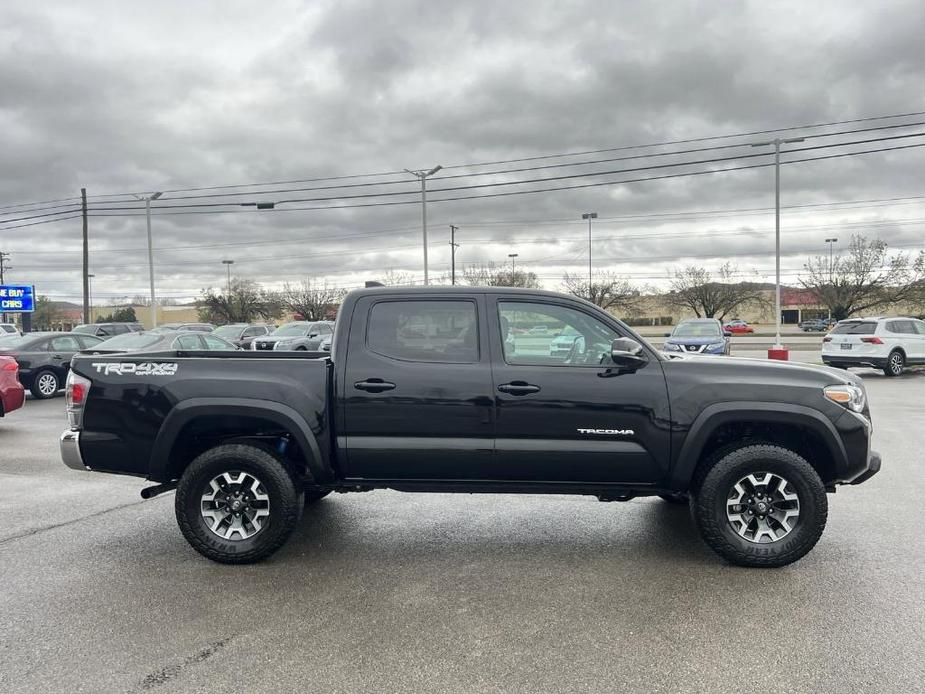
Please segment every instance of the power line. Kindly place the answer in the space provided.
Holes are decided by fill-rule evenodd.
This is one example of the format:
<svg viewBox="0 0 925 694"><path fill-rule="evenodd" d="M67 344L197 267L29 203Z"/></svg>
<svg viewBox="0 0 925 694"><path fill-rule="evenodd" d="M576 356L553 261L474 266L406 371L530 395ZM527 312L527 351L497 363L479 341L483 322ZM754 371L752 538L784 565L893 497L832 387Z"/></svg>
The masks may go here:
<svg viewBox="0 0 925 694"><path fill-rule="evenodd" d="M895 119L925 115L925 111L911 112L867 117L743 132L699 137L581 151L549 154L534 156L445 166L445 169L468 168L570 157L577 157L600 153L652 148L667 146L756 136L775 133ZM402 175L403 171L389 171L384 172L295 179L275 181L209 186L163 189L164 193L192 192L273 185L284 185L307 182L316 182L397 175ZM0 210L75 200L80 200L77 196L23 203L8 204L0 206ZM94 199L130 196L131 192L97 194L89 197Z"/></svg>
<svg viewBox="0 0 925 694"><path fill-rule="evenodd" d="M770 156L765 152L727 157L722 157L640 167L573 174L561 176L433 189L432 193L463 191L517 185L523 185L638 172L756 158L765 158ZM482 195L430 198L431 202L439 202L557 191L686 176L765 167L773 164L767 163L713 169L697 172L681 172L669 175L618 181L606 181L580 185L545 188ZM419 194L418 190L283 200L276 204L291 203L324 202L415 195ZM915 133L826 145L789 149L786 154L915 137L925 136L925 132ZM787 164L913 148L924 145L911 145L863 150L811 158L792 159L781 164ZM316 206L301 208L307 210L342 209L360 207L383 206L405 204L418 204L417 200L390 201L360 204ZM197 203L181 205L158 205L155 209L162 210L226 207L233 203ZM123 208L94 207L91 212L134 210L141 207Z"/></svg>

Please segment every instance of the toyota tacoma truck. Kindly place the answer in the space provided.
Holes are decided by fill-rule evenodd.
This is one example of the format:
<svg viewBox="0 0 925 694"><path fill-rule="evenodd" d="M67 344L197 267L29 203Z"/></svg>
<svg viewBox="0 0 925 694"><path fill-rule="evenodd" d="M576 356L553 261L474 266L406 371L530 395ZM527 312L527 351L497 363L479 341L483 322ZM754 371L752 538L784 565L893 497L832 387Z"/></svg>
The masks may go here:
<svg viewBox="0 0 925 694"><path fill-rule="evenodd" d="M224 564L257 562L277 550L293 532L304 507L334 492L370 491L584 494L609 502L654 495L670 503L686 503L706 544L731 563L756 567L782 566L803 557L820 538L827 520L827 491L865 481L879 471L881 458L870 449L872 426L864 385L855 375L824 367L760 360L662 355L610 314L581 299L549 292L503 288L374 288L350 292L340 309L330 353L176 351L123 355L81 353L74 357L66 391L68 426L59 443L64 464L74 469L137 476L155 484L142 490L143 498L175 489L175 514L181 533L196 551ZM559 334L574 336L567 351L549 350ZM540 334L529 329L540 323L548 328Z"/></svg>

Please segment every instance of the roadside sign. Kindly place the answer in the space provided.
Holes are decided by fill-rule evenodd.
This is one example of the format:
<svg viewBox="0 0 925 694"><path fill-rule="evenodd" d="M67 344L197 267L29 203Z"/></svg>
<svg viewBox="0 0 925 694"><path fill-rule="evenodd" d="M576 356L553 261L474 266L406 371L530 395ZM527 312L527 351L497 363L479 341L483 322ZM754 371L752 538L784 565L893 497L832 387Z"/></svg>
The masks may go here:
<svg viewBox="0 0 925 694"><path fill-rule="evenodd" d="M35 308L34 303L34 286L28 285L0 285L0 312L25 313L29 313L34 312Z"/></svg>

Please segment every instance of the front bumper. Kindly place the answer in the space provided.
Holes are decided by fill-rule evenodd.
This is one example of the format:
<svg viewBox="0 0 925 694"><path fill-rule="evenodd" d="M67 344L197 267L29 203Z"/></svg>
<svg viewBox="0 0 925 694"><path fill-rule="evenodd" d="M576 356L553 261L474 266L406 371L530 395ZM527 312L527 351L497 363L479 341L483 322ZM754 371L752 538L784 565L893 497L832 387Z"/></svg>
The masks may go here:
<svg viewBox="0 0 925 694"><path fill-rule="evenodd" d="M66 430L61 435L59 441L59 447L62 460L66 466L72 469L82 471L88 471L91 469L84 464L80 450L79 444L80 432L73 430Z"/></svg>
<svg viewBox="0 0 925 694"><path fill-rule="evenodd" d="M867 469L849 483L855 485L863 483L872 477L880 471L882 461L879 453L871 451L868 456Z"/></svg>

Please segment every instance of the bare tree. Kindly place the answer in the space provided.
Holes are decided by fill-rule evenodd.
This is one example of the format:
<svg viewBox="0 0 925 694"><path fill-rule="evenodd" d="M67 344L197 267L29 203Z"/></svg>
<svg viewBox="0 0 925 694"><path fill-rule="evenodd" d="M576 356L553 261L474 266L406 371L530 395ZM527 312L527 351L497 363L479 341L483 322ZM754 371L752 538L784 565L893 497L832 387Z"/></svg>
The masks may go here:
<svg viewBox="0 0 925 694"><path fill-rule="evenodd" d="M733 282L732 279L738 271L727 262L718 270L718 279L714 280L710 272L701 267L689 266L675 273L669 292L664 295L664 302L677 309L690 309L699 317L714 317L722 320L728 315L746 306L765 306L769 303L761 284L750 282Z"/></svg>
<svg viewBox="0 0 925 694"><path fill-rule="evenodd" d="M463 279L469 286L498 286L532 288L539 288L539 283L535 273L521 270L509 270L490 261L489 263L480 265L472 264L463 269Z"/></svg>
<svg viewBox="0 0 925 694"><path fill-rule="evenodd" d="M279 315L279 305L272 293L266 291L255 282L239 278L233 278L230 284L230 290L224 293L216 292L211 288L202 290L197 307L200 320L218 324L233 323L248 323L256 319L268 319Z"/></svg>
<svg viewBox="0 0 925 694"><path fill-rule="evenodd" d="M829 309L834 320L841 320L855 314L905 301L921 302L925 296L925 252L921 251L914 257L901 253L890 256L887 252L887 244L878 239L869 241L861 235L853 235L847 254L840 254L831 260L825 256L812 257L804 264L805 274L800 277L801 284L814 295L819 303Z"/></svg>
<svg viewBox="0 0 925 694"><path fill-rule="evenodd" d="M345 294L344 290L329 286L326 281L316 282L306 279L295 285L285 284L278 297L281 306L308 321L325 320L335 313Z"/></svg>
<svg viewBox="0 0 925 694"><path fill-rule="evenodd" d="M601 273L589 284L588 279L580 275L566 273L563 279L563 286L567 292L574 295L587 300L606 310L616 310L625 313L634 313L640 311L644 306L645 301L642 292L630 283L627 279L619 277L612 273Z"/></svg>
<svg viewBox="0 0 925 694"><path fill-rule="evenodd" d="M410 286L414 284L414 276L410 273L389 269L385 274L376 280L386 286Z"/></svg>

